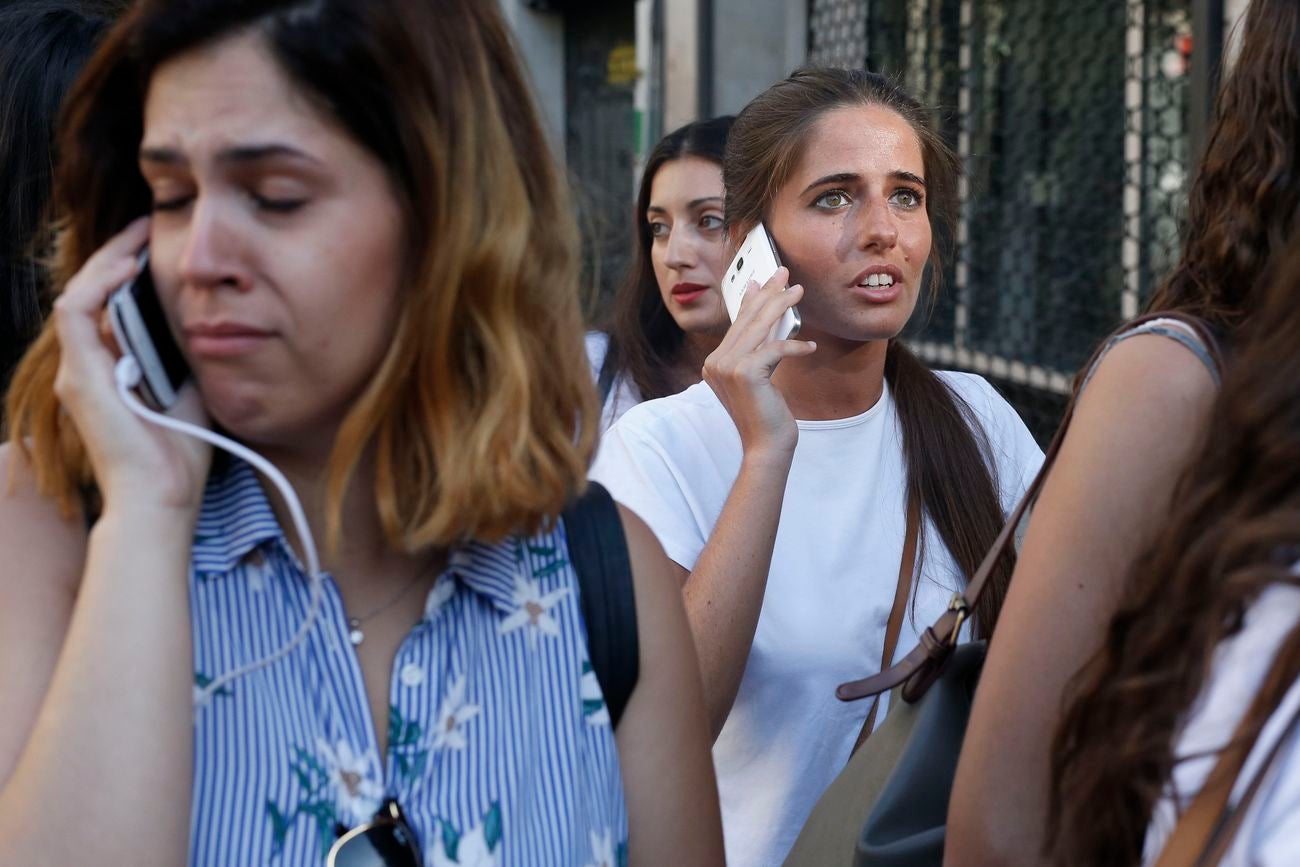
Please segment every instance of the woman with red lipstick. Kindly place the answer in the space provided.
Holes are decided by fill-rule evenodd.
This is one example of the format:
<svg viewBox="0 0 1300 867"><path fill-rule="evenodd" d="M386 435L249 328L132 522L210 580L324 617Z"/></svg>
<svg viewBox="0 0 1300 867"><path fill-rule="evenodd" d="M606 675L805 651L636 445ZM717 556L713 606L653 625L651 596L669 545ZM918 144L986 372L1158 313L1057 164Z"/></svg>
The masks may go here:
<svg viewBox="0 0 1300 867"><path fill-rule="evenodd" d="M915 101L882 76L855 70L803 69L754 99L736 118L724 163L728 232L738 239L762 221L788 268L748 293L737 319L704 366L704 383L629 411L602 443L592 475L648 523L678 568L703 670L723 812L728 863L740 867L780 865L821 792L847 762L855 744L887 710L887 696L872 716L870 703L841 704L835 686L880 668L917 643L917 626L935 618L972 573L1041 463L1041 452L1014 411L981 377L929 370L897 339L922 297L927 264L933 281L942 272L933 238L952 218L958 165ZM1004 563L975 615L974 633L991 633L1012 563ZM803 321L798 340L771 341L768 334L784 312L796 303Z"/></svg>
<svg viewBox="0 0 1300 867"><path fill-rule="evenodd" d="M646 163L636 203L636 247L628 277L616 296L606 333L590 332L586 343L603 402L601 430L608 428L627 410L642 401L672 395L700 381L704 359L715 349L730 323L718 286L728 264L724 231L722 160L733 117L724 116L688 124L664 137L652 151Z"/></svg>
<svg viewBox="0 0 1300 867"><path fill-rule="evenodd" d="M712 867L723 859L697 662L675 576L648 528L585 483L599 416L582 345L576 226L498 5L480 0L138 0L89 63L64 113L56 198L67 219L59 243L54 317L20 365L8 398L13 433L0 459L0 862L30 864L363 866L658 864L669 840L673 863ZM230 454L159 423L127 395L131 367L102 336L106 299L137 273L144 244L163 320L192 373L171 416L223 431ZM252 467L260 455L289 481L272 487Z"/></svg>

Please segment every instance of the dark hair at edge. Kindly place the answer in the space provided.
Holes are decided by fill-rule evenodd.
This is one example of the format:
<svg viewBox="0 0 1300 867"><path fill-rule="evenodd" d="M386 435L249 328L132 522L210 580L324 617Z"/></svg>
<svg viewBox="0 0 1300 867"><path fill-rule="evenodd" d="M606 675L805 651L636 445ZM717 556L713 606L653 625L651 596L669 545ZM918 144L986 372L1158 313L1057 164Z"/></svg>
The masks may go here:
<svg viewBox="0 0 1300 867"><path fill-rule="evenodd" d="M675 357L685 338L685 333L677 324L663 303L651 259L652 235L646 218L653 182L659 170L667 163L688 157L702 158L722 166L727 139L735 117L727 115L687 124L662 138L648 156L642 175L633 215L634 235L634 254L626 276L615 297L607 328L609 343L602 369L603 378L626 373L645 400L667 396L681 389L671 374Z"/></svg>
<svg viewBox="0 0 1300 867"><path fill-rule="evenodd" d="M1077 676L1053 745L1048 852L1061 864L1126 864L1140 861L1151 811L1175 768L1174 739L1206 681L1218 644L1241 629L1247 608L1271 585L1300 586L1290 567L1300 556L1300 404L1294 372L1300 365L1300 237L1293 238L1289 249L1278 248L1279 264L1262 277L1264 305L1243 327L1240 352L1222 384L1208 437L1178 485L1168 522L1149 550L1136 563L1101 649ZM1300 642L1293 639L1279 647L1278 658L1289 660L1281 675L1265 681L1246 711L1247 738L1253 739L1300 674Z"/></svg>
<svg viewBox="0 0 1300 867"><path fill-rule="evenodd" d="M1180 309L1205 318L1228 337L1251 313L1266 264L1291 235L1300 204L1300 7L1292 0L1253 0L1243 23L1241 50L1218 95L1205 151L1190 189L1182 255L1172 273L1147 306L1152 311Z"/></svg>
<svg viewBox="0 0 1300 867"><path fill-rule="evenodd" d="M1164 531L1135 563L1102 647L1071 683L1052 753L1052 785L1047 845L1066 864L1138 862L1151 811L1174 767L1173 736L1205 680L1215 645L1239 629L1244 608L1270 583L1294 580L1274 557L1300 539L1300 429L1293 372L1300 363L1300 266L1293 252L1300 239L1300 9L1294 0L1254 0L1245 19L1240 53L1218 96L1205 156L1190 192L1187 239L1181 261L1150 308L1187 310L1213 322L1229 337L1231 353L1206 444L1183 472Z"/></svg>
<svg viewBox="0 0 1300 867"><path fill-rule="evenodd" d="M50 244L46 213L51 194L55 161L55 132L62 101L109 24L110 6L70 0L20 0L0 11L0 102L0 234L0 298L6 299L0 309L0 395L6 390L11 373L30 342L36 337L48 308L48 279L41 262Z"/></svg>
<svg viewBox="0 0 1300 867"><path fill-rule="evenodd" d="M830 110L856 106L879 106L895 112L909 124L920 142L927 187L926 203L934 240L930 261L930 303L940 287L944 240L952 237L960 162L934 129L923 106L889 78L865 70L806 67L759 95L738 115L728 142L724 169L727 226L732 238L740 237L766 216L776 192L788 181L817 122ZM896 338L889 342L884 373L898 410L907 472L907 489L933 523L967 581L977 569L1005 521L986 433L970 406ZM985 637L993 632L1016 559L1010 553L997 563L989 585L974 611L976 633Z"/></svg>

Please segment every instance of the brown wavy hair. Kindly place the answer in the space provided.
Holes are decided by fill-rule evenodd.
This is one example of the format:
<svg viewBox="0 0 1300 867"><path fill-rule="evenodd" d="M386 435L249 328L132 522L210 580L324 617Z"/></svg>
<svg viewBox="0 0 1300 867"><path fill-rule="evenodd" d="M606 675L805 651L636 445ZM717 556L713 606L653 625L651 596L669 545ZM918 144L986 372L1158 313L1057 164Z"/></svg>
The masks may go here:
<svg viewBox="0 0 1300 867"><path fill-rule="evenodd" d="M726 224L731 238L741 238L767 216L774 198L795 169L816 123L830 110L848 106L879 106L894 111L910 125L920 143L927 186L926 206L934 240L929 262L928 304L932 304L940 288L945 243L953 237L960 162L935 130L925 108L891 79L865 70L808 67L799 69L752 100L737 117L729 137L724 168ZM896 338L889 341L885 369L900 421L907 472L908 495L921 505L967 580L973 575L1005 522L987 435L970 406ZM993 632L1016 559L1010 551L997 564L975 611L976 634L987 636Z"/></svg>
<svg viewBox="0 0 1300 867"><path fill-rule="evenodd" d="M389 543L404 550L536 529L582 489L597 427L597 408L581 338L576 227L513 46L495 3L461 0L141 0L107 38L67 100L55 197L64 221L54 269L56 286L62 286L111 236L152 205L137 163L144 100L151 74L165 60L232 34L256 31L288 78L385 165L405 216L407 260L403 263L402 314L390 348L340 427L328 467L327 536L337 541L341 497L363 455L374 455L376 503ZM8 398L12 441L32 459L40 489L72 512L80 489L93 483L84 449L52 393L60 346L48 326L20 365Z"/></svg>

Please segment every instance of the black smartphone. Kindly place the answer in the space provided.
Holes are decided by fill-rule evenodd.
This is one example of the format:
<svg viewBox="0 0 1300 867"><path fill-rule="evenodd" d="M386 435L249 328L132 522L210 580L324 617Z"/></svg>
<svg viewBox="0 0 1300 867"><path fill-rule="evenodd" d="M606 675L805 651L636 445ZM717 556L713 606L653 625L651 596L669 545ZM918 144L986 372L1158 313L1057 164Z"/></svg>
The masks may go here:
<svg viewBox="0 0 1300 867"><path fill-rule="evenodd" d="M113 292L108 301L110 323L120 349L135 359L143 374L137 388L143 401L156 411L167 411L177 402L180 388L189 376L189 368L171 332L153 283L147 248L140 253L138 276Z"/></svg>

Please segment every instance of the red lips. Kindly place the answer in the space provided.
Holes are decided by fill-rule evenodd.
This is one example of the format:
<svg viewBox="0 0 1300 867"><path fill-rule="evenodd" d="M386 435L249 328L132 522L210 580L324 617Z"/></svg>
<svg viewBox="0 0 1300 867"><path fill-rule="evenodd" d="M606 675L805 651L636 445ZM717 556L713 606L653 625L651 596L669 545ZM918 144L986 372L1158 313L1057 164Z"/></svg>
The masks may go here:
<svg viewBox="0 0 1300 867"><path fill-rule="evenodd" d="M688 282L680 282L673 286L670 294L673 300L681 304L690 304L702 297L709 289L708 285Z"/></svg>

